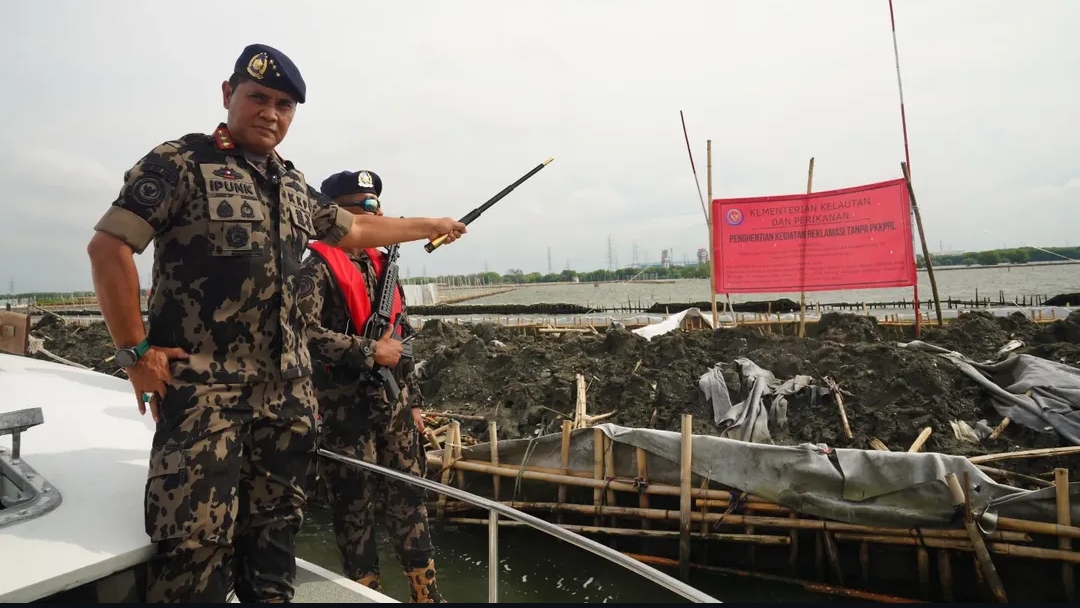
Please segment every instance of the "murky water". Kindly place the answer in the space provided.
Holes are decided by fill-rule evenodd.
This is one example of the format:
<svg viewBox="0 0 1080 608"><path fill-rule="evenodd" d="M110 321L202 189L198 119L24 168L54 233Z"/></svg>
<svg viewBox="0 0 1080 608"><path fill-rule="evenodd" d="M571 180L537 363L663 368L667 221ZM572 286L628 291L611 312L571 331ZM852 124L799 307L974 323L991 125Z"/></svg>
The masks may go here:
<svg viewBox="0 0 1080 608"><path fill-rule="evenodd" d="M622 567L538 531L500 528L498 598L500 602L550 603L687 602L682 597ZM487 526L448 528L435 524L432 528L436 549L435 560L440 591L452 602L487 602L488 578ZM798 587L717 574L694 571L689 583L724 602L838 602L840 598L811 594ZM326 509L312 509L298 540L298 557L339 573L341 569L329 513ZM378 529L381 576L385 594L408 603L409 589L382 525ZM661 568L666 574L677 576L676 570Z"/></svg>
<svg viewBox="0 0 1080 608"><path fill-rule="evenodd" d="M702 279L689 279L663 283L645 283L641 282L562 285L531 285L510 292L469 301L468 304L491 304L570 303L588 306L609 307L628 303L650 305L654 303L710 301L709 281ZM1038 295L1052 296L1061 293L1080 292L1080 265L1063 264L1046 266L976 267L957 269L940 269L935 273L940 299L974 300L977 291L980 298L988 297L997 302L1000 289L1004 291L1007 301ZM806 298L811 302L836 303L911 301L913 291L909 288L809 293ZM765 300L785 297L798 302L800 293L762 293L731 296L734 301ZM920 300L925 301L933 297L927 272L918 273ZM718 302L723 302L723 296L718 296Z"/></svg>

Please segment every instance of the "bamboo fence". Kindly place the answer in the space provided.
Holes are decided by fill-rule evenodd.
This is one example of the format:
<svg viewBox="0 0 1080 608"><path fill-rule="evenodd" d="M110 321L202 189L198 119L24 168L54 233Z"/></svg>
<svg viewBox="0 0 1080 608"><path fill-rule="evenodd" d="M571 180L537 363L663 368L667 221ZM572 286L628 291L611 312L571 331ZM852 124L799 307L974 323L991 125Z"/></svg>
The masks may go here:
<svg viewBox="0 0 1080 608"><path fill-rule="evenodd" d="M635 479L615 476L613 443L599 428L595 428L592 471L569 469L570 431L590 426L605 415L587 415L581 377L574 419L562 421L561 468L503 464L499 459L496 422L487 421L491 457L487 461L463 459L460 415L439 429L427 429L430 446L443 455L428 454L428 468L443 482L465 487L465 476L490 479L493 499L526 512L547 514L554 523L577 533L619 537L678 540L678 559L632 554L646 563L675 566L684 580L692 569L793 583L815 592L883 602L931 601L932 597L930 550L936 553L939 599L955 601L958 586L953 580L953 564L965 553L970 554L979 586L987 590L987 599L1008 602L1008 596L998 570L1002 563L1017 558L1057 562L1061 569L1060 595L1072 602L1075 596L1074 565L1080 563L1080 552L1072 550L1073 539L1080 539L1080 527L1071 525L1067 469L1056 469L1054 483L1026 477L1056 489L1057 523L999 517L996 532L983 533L975 521L970 503L971 483L950 473L946 480L958 512L963 514L962 527L943 529L878 527L823 520L744 493L691 485L692 419L688 413L682 416L680 482L677 486L648 481L650 454L641 448L635 448ZM920 601L851 587L847 570L841 567L839 544L857 547L862 587L874 587L870 561L872 547L876 554L913 546ZM713 541L747 546L750 565L755 563L755 547L787 548L788 576L691 563L691 540L696 548ZM487 518L465 516L476 507L440 495L433 505L437 518L449 524L487 525ZM512 485L524 480L553 485L557 502L509 501L503 477ZM969 459L988 474L1008 472L978 464L1002 459L1076 453L1080 448L1061 448L976 457ZM814 567L818 581L796 578L800 543L813 537ZM592 490L592 504L578 504L568 500L568 489ZM673 501L677 497L678 509L656 508L649 499ZM516 527L518 522L499 519L499 526ZM563 521L572 516L579 522L591 519L591 525ZM973 595L970 587L962 587L962 595Z"/></svg>

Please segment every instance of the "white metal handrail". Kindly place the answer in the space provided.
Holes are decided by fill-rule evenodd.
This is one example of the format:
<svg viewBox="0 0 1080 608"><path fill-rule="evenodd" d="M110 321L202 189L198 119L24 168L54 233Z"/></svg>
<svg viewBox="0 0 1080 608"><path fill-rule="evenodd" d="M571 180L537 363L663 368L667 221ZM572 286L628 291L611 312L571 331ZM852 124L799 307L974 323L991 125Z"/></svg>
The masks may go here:
<svg viewBox="0 0 1080 608"><path fill-rule="evenodd" d="M371 471L473 504L489 510L489 579L488 593L489 603L497 603L498 557L498 514L503 515L549 534L622 566L659 584L689 600L701 603L723 603L718 600L650 566L585 537L513 508L477 495L421 477L404 473L372 463L345 456L321 448L317 451L322 456Z"/></svg>

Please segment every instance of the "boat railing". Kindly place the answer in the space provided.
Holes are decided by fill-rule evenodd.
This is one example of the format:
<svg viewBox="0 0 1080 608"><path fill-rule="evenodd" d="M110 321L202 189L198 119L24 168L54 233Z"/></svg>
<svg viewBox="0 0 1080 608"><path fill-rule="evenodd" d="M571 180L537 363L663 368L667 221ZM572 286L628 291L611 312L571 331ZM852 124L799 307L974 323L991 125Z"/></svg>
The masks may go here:
<svg viewBox="0 0 1080 608"><path fill-rule="evenodd" d="M372 463L341 455L325 449L319 449L319 455L454 498L488 510L488 603L498 603L498 516L504 516L546 533L624 567L631 571L648 579L691 601L702 603L721 603L720 601L685 583L652 567L590 539L503 504L472 493L418 476L408 474Z"/></svg>

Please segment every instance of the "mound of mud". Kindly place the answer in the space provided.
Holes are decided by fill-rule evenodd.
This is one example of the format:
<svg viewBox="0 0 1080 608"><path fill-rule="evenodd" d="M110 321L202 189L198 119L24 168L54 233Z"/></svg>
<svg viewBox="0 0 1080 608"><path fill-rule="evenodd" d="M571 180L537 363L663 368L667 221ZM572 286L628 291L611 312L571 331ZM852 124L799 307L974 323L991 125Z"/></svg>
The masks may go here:
<svg viewBox="0 0 1080 608"><path fill-rule="evenodd" d="M557 338L509 335L494 342L484 335L489 330L429 321L417 341L418 356L425 358L422 387L430 407L495 417L504 439L533 434L541 424L548 433L558 428L559 416L572 417L575 400L575 374L586 377L588 414L617 413L607 420L626 426L678 430L682 412L694 414L695 433L716 434L711 411L697 389L698 379L717 362L721 364L733 404L741 401L750 387L741 387L734 359L745 356L783 380L802 373L819 380L826 375L840 384L853 439L845 438L837 407L830 399L812 408L806 398L796 397L789 405L787 427L771 430L776 444L822 443L839 447L869 448L870 438L877 438L894 450L907 450L925 426L934 429L923 450L968 455L1064 444L1055 434L1041 435L1011 424L1000 438L978 444L956 439L950 421L962 421L972 426L982 419L992 428L1001 420L979 387L944 358L882 341L870 320L853 315L829 314L819 333L825 338L804 339L743 328L670 333L647 341L626 330L610 330L601 335L567 333ZM954 326L927 337L927 341L986 359L1013 338L1029 338L1038 328L1024 318L995 319L976 312ZM999 465L1012 470L1045 472L1048 462L1015 460ZM484 422L464 422L464 429L483 435Z"/></svg>
<svg viewBox="0 0 1080 608"><path fill-rule="evenodd" d="M529 335L496 324L460 324L429 320L413 343L422 376L421 383L427 408L483 416L497 421L502 439L557 431L563 417L571 418L576 400L576 374L585 376L588 413L594 415L615 412L607 421L626 426L678 430L682 412L694 415L694 433L716 434L712 411L698 388L698 379L719 362L733 403L741 402L750 387L742 387L734 360L744 356L782 380L806 374L819 383L825 375L840 384L853 439L844 436L838 410L831 397L813 407L803 395L790 398L785 428L769 427L776 444L822 443L838 447L868 448L875 437L894 450L906 450L925 426L934 429L923 450L968 455L1064 445L1056 434L1039 434L1012 423L999 439L973 443L956 439L950 421L962 421L972 426L982 419L992 428L1001 420L981 388L942 357L901 347L881 338L872 319L833 312L823 317L818 338L800 338L748 328L672 332L648 341L625 329L613 328L601 333ZM976 359L988 359L1013 338L1030 344L1020 351L1075 365L1080 364L1080 346L1075 339L1080 313L1042 329L1021 315L999 319L976 311L943 328L925 331L924 341L958 351ZM114 350L103 322L87 326L45 320L34 327L33 335L46 338L45 347L55 354L111 374L116 368L103 362ZM1058 462L1047 458L1005 461L993 465L1026 473L1042 473L1055 466L1067 466L1080 476L1080 458L1068 457ZM464 432L486 438L486 422L462 421Z"/></svg>
<svg viewBox="0 0 1080 608"><path fill-rule="evenodd" d="M925 331L922 338L923 341L960 352L977 361L993 358L998 350L1011 340L1016 339L1029 343L1040 330L1039 325L1023 314L1018 312L1006 317L997 317L986 311L979 310L963 314L958 319L939 328L931 328Z"/></svg>

